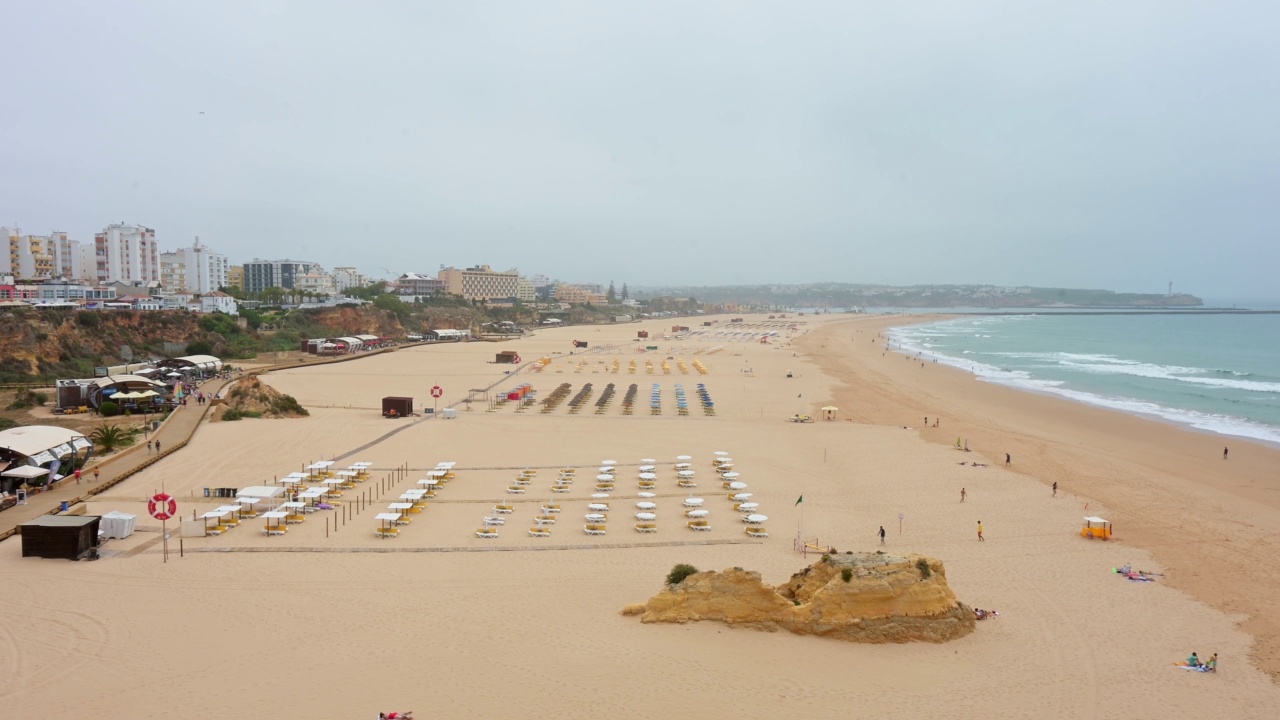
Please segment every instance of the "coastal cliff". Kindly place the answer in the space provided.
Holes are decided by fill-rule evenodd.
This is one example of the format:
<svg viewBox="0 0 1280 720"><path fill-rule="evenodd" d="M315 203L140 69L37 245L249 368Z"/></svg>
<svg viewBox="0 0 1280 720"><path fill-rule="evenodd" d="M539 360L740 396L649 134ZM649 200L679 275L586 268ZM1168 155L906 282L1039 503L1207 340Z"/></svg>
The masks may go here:
<svg viewBox="0 0 1280 720"><path fill-rule="evenodd" d="M852 641L875 643L920 641L943 642L967 635L976 625L973 610L957 600L947 583L942 561L918 555L895 556L879 552L828 556L791 577L787 582L775 588L765 584L758 573L737 568L693 574L664 590L644 604L628 606L622 614L639 615L644 623L714 620L737 626L772 631L783 629L797 634L816 635Z"/></svg>

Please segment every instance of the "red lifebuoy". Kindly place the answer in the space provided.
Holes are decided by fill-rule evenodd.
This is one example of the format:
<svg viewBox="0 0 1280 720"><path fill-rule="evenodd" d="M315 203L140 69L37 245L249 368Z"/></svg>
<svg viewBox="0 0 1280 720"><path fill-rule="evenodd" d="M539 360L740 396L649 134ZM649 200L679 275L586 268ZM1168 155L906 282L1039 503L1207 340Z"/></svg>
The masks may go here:
<svg viewBox="0 0 1280 720"><path fill-rule="evenodd" d="M148 502L148 510L152 517L159 520L165 520L173 518L177 513L177 507L176 500L171 496L165 493L159 493L152 497Z"/></svg>

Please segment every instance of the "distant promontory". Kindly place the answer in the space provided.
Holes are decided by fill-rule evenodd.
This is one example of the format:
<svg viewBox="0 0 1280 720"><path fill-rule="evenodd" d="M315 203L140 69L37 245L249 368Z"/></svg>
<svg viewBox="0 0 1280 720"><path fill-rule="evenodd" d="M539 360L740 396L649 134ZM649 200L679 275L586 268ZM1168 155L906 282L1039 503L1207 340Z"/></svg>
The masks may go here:
<svg viewBox="0 0 1280 720"><path fill-rule="evenodd" d="M1177 292L1158 294L1125 293L1096 289L1040 288L1024 286L967 285L934 285L896 286L838 283L641 288L635 291L636 297L657 296L696 297L701 303L734 304L761 307L820 308L941 308L964 307L995 308L1113 308L1123 309L1198 308L1203 306L1203 300L1195 295Z"/></svg>

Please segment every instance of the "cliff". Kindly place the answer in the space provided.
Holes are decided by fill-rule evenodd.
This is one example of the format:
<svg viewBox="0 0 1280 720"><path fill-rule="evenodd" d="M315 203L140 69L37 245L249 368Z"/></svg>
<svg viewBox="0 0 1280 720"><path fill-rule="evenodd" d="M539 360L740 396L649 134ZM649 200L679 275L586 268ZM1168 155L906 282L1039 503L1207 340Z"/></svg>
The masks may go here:
<svg viewBox="0 0 1280 720"><path fill-rule="evenodd" d="M938 560L917 555L895 556L878 552L829 556L793 576L777 588L766 585L759 574L738 568L693 574L675 586L669 586L644 604L629 606L622 613L640 616L643 623L714 620L737 626L773 631L783 629L794 633L873 643L921 641L943 642L967 635L976 625L973 610L958 601L946 582L944 565ZM842 575L846 568L851 576L847 582Z"/></svg>

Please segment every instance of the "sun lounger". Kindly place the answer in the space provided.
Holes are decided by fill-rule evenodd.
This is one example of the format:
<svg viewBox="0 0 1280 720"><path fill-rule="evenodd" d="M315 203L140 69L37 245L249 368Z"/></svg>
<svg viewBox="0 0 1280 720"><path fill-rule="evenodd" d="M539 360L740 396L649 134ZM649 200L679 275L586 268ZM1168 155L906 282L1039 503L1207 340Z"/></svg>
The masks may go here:
<svg viewBox="0 0 1280 720"><path fill-rule="evenodd" d="M551 533L549 530L543 527L531 527L528 531L529 536L534 537L549 537Z"/></svg>
<svg viewBox="0 0 1280 720"><path fill-rule="evenodd" d="M376 529L376 536L380 538L391 538L398 537L398 528L392 527L384 527Z"/></svg>
<svg viewBox="0 0 1280 720"><path fill-rule="evenodd" d="M476 537L483 538L497 538L498 536L497 530L491 527L483 527L477 529L475 533Z"/></svg>
<svg viewBox="0 0 1280 720"><path fill-rule="evenodd" d="M711 527L707 521L703 520L688 521L688 526L691 530L698 531L710 531Z"/></svg>
<svg viewBox="0 0 1280 720"><path fill-rule="evenodd" d="M584 532L589 535L606 535L606 526L602 524L588 524L584 526Z"/></svg>
<svg viewBox="0 0 1280 720"><path fill-rule="evenodd" d="M657 531L656 523L648 522L642 522L640 523L636 523L635 528L638 532L645 533L653 533Z"/></svg>
<svg viewBox="0 0 1280 720"><path fill-rule="evenodd" d="M493 511L500 514L509 514L513 512L515 506L508 504L498 504L494 506Z"/></svg>
<svg viewBox="0 0 1280 720"><path fill-rule="evenodd" d="M525 494L525 488L518 485L513 485L508 487L507 492L509 494Z"/></svg>
<svg viewBox="0 0 1280 720"><path fill-rule="evenodd" d="M751 537L766 538L769 536L767 530L762 526L748 526L746 529L746 534Z"/></svg>
<svg viewBox="0 0 1280 720"><path fill-rule="evenodd" d="M495 516L488 516L483 518L483 524L486 526L500 526L505 524L505 519Z"/></svg>
<svg viewBox="0 0 1280 720"><path fill-rule="evenodd" d="M535 516L534 520L535 524L542 526L543 525L551 525L555 524L556 520L553 516L545 515Z"/></svg>
<svg viewBox="0 0 1280 720"><path fill-rule="evenodd" d="M561 512L561 507L557 504L545 504L541 506L542 512L546 514L557 514Z"/></svg>
<svg viewBox="0 0 1280 720"><path fill-rule="evenodd" d="M571 488L567 485L556 485L551 488L552 492L559 493L567 493L571 491Z"/></svg>

